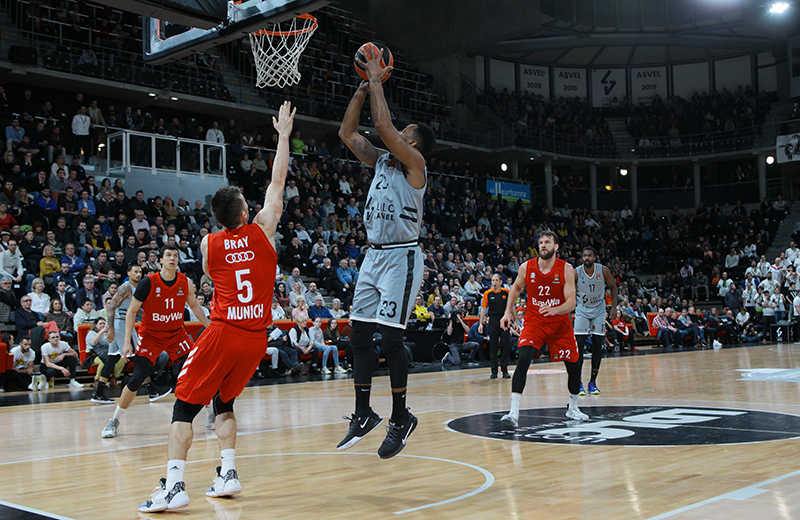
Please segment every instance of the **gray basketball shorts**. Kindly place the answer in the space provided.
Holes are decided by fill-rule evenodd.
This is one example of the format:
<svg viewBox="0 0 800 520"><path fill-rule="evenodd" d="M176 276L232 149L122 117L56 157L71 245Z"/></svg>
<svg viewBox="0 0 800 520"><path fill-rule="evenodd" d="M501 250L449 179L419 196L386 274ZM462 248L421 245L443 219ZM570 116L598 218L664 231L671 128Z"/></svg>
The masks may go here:
<svg viewBox="0 0 800 520"><path fill-rule="evenodd" d="M574 335L587 335L591 334L604 336L606 332L605 312L595 317L588 317L580 315L576 313L574 320Z"/></svg>
<svg viewBox="0 0 800 520"><path fill-rule="evenodd" d="M368 249L360 270L353 298L353 311L350 317L356 321L375 323L404 329L413 308L415 297L421 285L424 268L422 250L417 246L383 250Z"/></svg>
<svg viewBox="0 0 800 520"><path fill-rule="evenodd" d="M125 319L120 320L115 318L114 323L114 328L115 336L114 341L109 344L109 348L108 355L121 355L124 344L125 328ZM138 337L134 328L131 337L132 345L135 351L136 346L138 343Z"/></svg>

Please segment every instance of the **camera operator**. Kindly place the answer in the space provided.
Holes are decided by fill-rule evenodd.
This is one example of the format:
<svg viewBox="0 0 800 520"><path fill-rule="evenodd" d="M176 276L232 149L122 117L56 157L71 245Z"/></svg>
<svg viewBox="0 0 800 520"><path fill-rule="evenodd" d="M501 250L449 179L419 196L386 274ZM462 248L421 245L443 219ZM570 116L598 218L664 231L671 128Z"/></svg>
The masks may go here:
<svg viewBox="0 0 800 520"><path fill-rule="evenodd" d="M464 342L464 334L469 331L469 327L463 318L463 310L457 309L451 312L449 322L446 330L443 334L442 339L449 347L450 352L447 353L442 360L443 365L449 363L458 367L461 363L461 352L469 352L469 362L475 361L476 356L479 356L481 345L475 341Z"/></svg>

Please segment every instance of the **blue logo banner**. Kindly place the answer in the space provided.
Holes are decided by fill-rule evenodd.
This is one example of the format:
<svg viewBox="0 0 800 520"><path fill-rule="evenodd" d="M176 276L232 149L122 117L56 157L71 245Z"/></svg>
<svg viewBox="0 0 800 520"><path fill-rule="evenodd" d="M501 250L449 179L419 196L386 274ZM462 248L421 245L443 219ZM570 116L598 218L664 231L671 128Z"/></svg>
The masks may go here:
<svg viewBox="0 0 800 520"><path fill-rule="evenodd" d="M487 180L486 183L486 191L496 198L499 193L504 199L511 201L521 200L522 202L529 203L531 202L531 197L530 186L504 182Z"/></svg>

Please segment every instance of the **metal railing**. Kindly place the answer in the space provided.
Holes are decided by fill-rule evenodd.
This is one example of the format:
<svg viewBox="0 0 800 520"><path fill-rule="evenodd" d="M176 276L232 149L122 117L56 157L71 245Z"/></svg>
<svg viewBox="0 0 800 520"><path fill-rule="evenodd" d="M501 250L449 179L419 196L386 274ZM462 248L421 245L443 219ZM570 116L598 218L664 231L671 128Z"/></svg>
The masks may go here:
<svg viewBox="0 0 800 520"><path fill-rule="evenodd" d="M173 172L179 174L199 175L202 179L205 175L219 176L227 180L226 145L217 143L152 134L128 130L119 130L107 135L106 144L106 170L109 175L130 173L131 168L150 169L152 174L156 175L160 172Z"/></svg>

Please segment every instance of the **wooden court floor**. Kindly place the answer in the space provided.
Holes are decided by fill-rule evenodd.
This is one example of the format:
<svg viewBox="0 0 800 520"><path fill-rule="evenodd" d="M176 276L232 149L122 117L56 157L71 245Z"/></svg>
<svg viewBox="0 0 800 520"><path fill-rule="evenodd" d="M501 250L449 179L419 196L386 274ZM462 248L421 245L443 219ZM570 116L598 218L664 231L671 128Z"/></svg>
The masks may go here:
<svg viewBox="0 0 800 520"><path fill-rule="evenodd" d="M239 427L237 466L245 491L236 499L212 500L205 497L219 455L215 434L203 431L204 413L198 416L185 479L192 502L185 511L143 516L135 510L165 473L167 433L174 397L151 404L140 396L123 416L118 439L100 439L100 432L114 409L82 401L1 407L0 419L0 518L128 519L159 518L240 520L269 518L536 519L800 519L800 343L645 355L605 359L598 382L603 395L581 398L581 407L594 419L582 426L565 422L566 375L561 364L534 364L529 371L519 432L502 431L498 418L509 406L510 380L490 380L488 367L410 375L409 404L421 422L403 453L385 462L374 454L384 433L380 428L345 453L334 449L348 427L341 417L353 411L351 378L247 388L236 404ZM376 410L386 418L391 408L387 376L375 380L373 395ZM14 514L11 504L40 513Z"/></svg>

